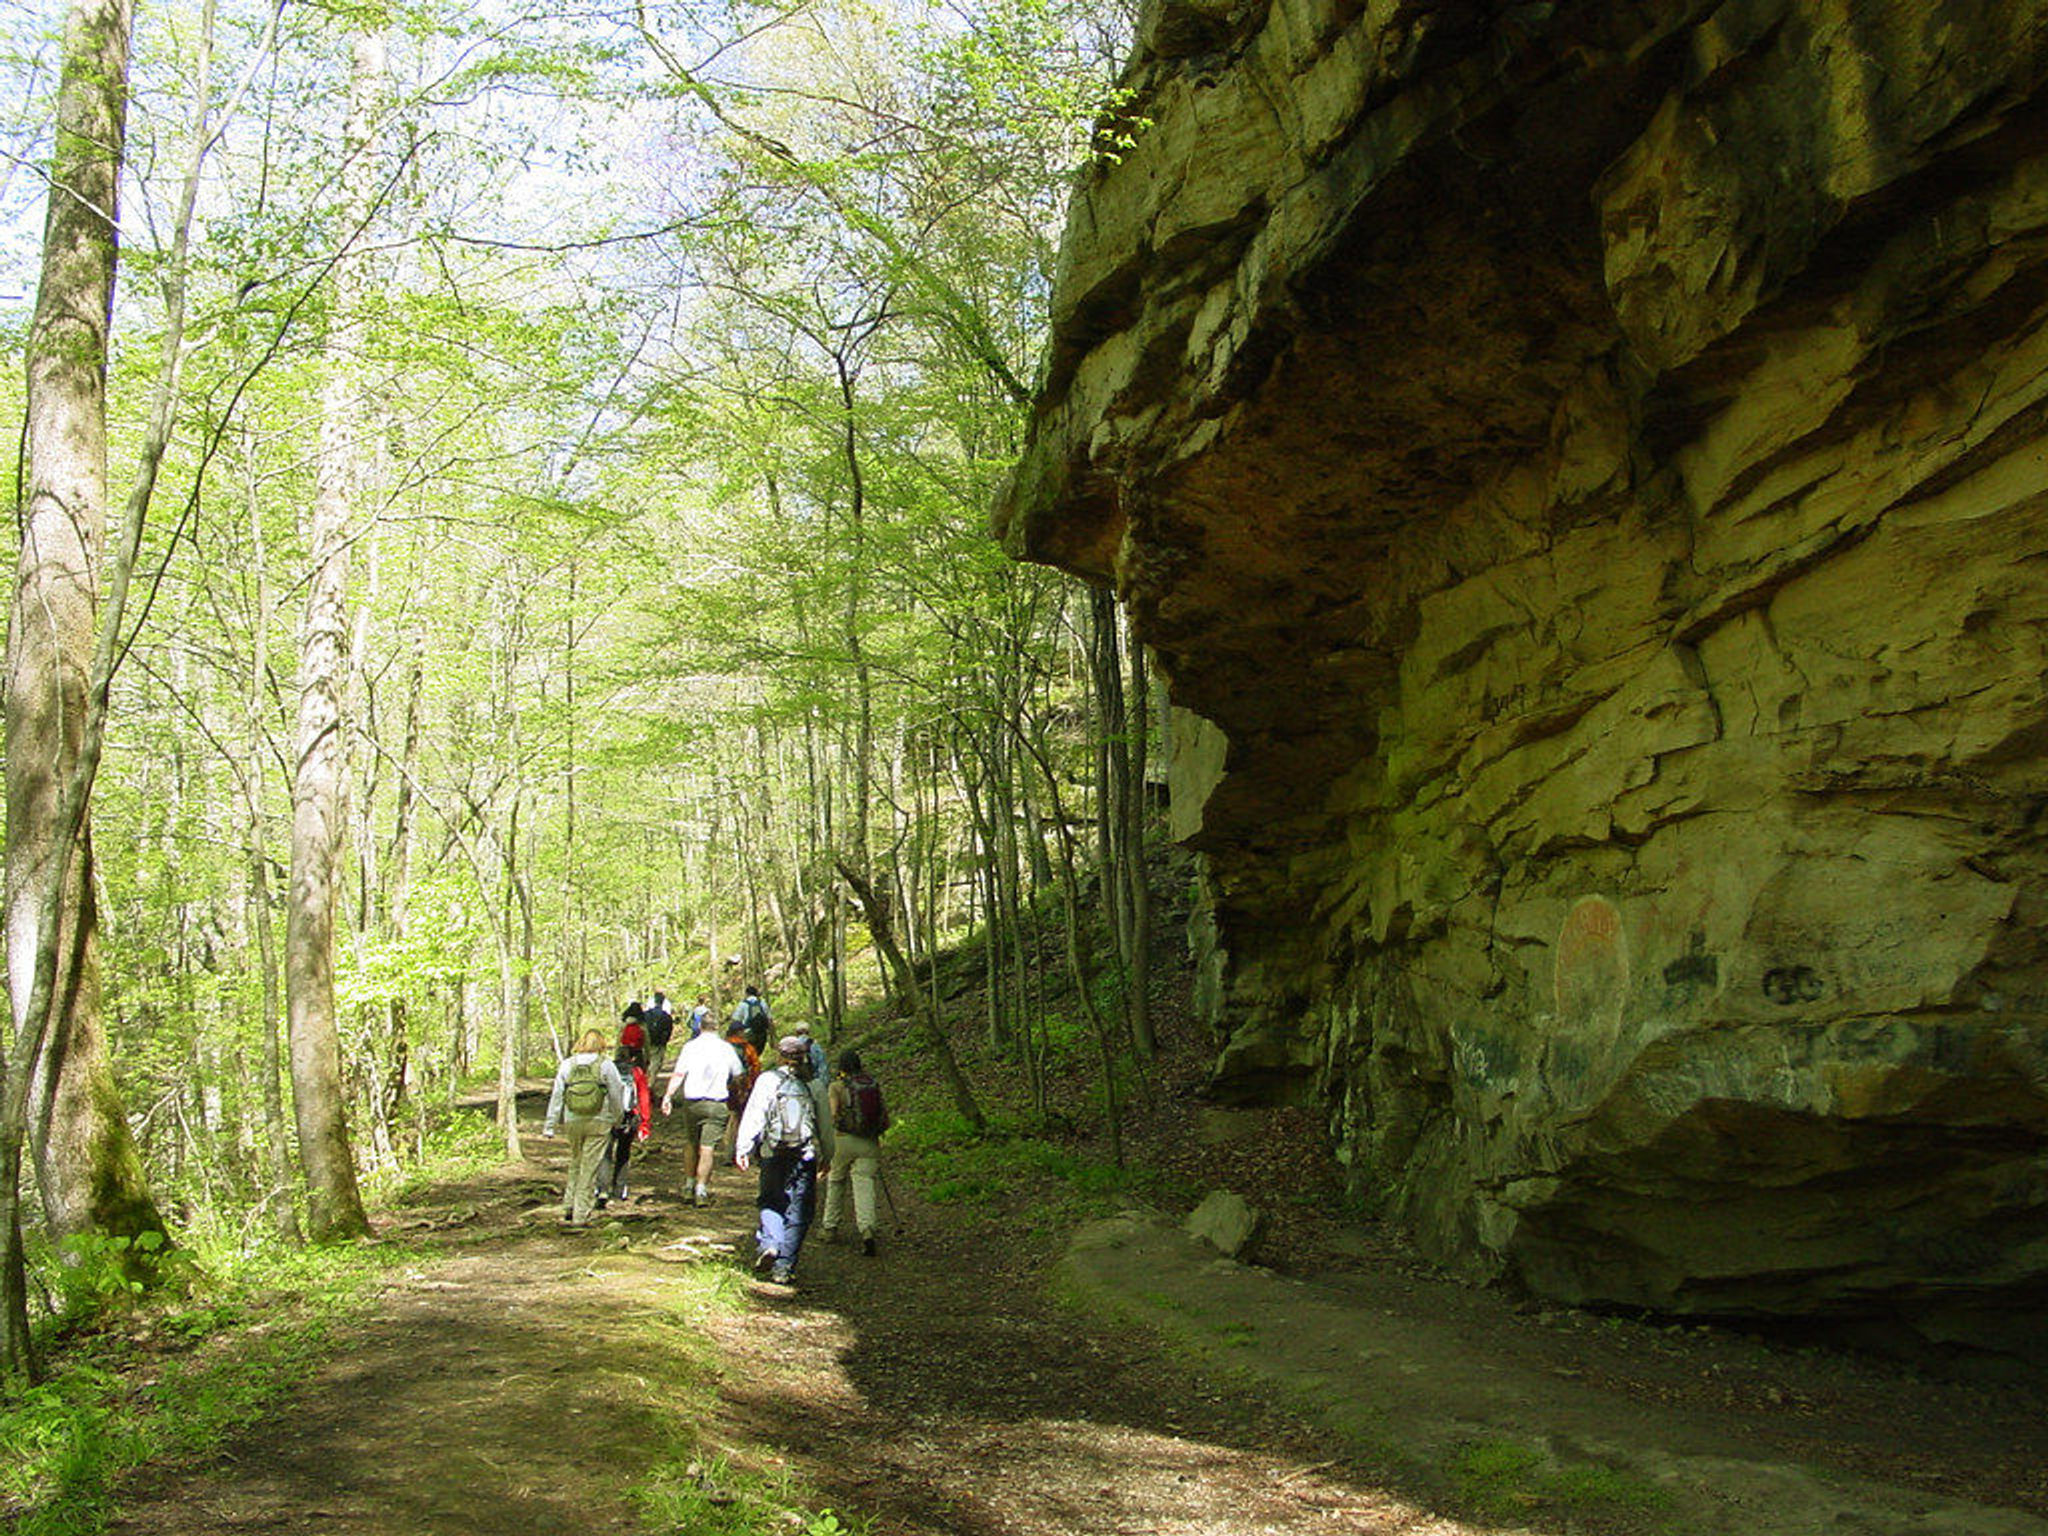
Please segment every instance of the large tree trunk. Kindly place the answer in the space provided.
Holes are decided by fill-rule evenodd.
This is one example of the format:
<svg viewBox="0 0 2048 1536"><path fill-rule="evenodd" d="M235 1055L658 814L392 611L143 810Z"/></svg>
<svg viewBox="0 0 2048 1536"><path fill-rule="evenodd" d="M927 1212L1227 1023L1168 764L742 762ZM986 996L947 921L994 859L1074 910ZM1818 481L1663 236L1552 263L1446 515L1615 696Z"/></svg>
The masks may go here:
<svg viewBox="0 0 2048 1536"><path fill-rule="evenodd" d="M293 808L291 885L286 938L286 972L291 1059L299 1149L308 1189L308 1235L316 1242L348 1238L367 1231L347 1129L333 969L337 869L341 831L341 713L348 632L345 609L347 546L357 428L352 361L357 323L352 317L361 282L357 260L345 257L336 268L335 320L327 345L319 452L309 540L311 572L300 633L300 686ZM356 39L347 141L351 239L367 210L363 197L370 118L383 68L382 41L368 35Z"/></svg>
<svg viewBox="0 0 2048 1536"><path fill-rule="evenodd" d="M12 1013L0 1116L0 1381L21 1382L38 1369L28 1332L20 1221L22 1152L33 1108L41 1150L53 1130L66 1146L74 1133L68 1101L83 1090L87 1116L105 1111L112 1089L99 1045L84 750L96 644L96 562L104 540L106 509L105 382L117 248L115 212L124 136L130 11L123 0L78 0L68 14L39 291L27 349L26 496L17 513L21 545L7 651L6 740L7 837L5 914ZM91 1224L98 1170L89 1170L84 1192L57 1168L44 1193L58 1222ZM127 1178L133 1161L116 1147L112 1171ZM139 1214L156 1219L138 1182ZM125 1120L114 1102L113 1117L125 1137ZM87 1157L97 1157L87 1120Z"/></svg>
<svg viewBox="0 0 2048 1536"><path fill-rule="evenodd" d="M118 246L113 224L123 135L128 20L124 4L74 6L67 30L67 67L41 280L28 355L27 502L21 513L22 547L8 646L6 772L9 977L17 1030L24 1024L41 933L37 909L57 872L57 809L66 777L77 770L85 726L97 603L96 565L104 542L107 503L105 369ZM163 1229L130 1134L102 1035L90 819L81 819L57 909L55 1003L30 1087L29 1112L35 1167L49 1226L59 1236L94 1230L126 1238Z"/></svg>

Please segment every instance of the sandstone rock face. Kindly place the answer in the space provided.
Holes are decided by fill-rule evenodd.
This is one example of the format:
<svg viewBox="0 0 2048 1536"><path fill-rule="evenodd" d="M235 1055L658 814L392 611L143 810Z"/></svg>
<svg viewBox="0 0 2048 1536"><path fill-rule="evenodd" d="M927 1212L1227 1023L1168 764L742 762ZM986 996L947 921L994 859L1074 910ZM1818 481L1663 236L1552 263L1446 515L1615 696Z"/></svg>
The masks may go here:
<svg viewBox="0 0 2048 1536"><path fill-rule="evenodd" d="M1174 762L1175 829L1206 858L1207 1002L1225 1034L1219 1084L1321 1102L1357 1180L1441 1256L1559 1297L1708 1314L1908 1315L1927 1332L1990 1338L2048 1293L2048 11L2048 0L1661 0L1478 4L1439 0L1163 0L1146 11L1124 116L1135 145L1078 193L1055 293L1055 332L1031 443L997 524L1014 552L1116 583L1196 730Z"/></svg>

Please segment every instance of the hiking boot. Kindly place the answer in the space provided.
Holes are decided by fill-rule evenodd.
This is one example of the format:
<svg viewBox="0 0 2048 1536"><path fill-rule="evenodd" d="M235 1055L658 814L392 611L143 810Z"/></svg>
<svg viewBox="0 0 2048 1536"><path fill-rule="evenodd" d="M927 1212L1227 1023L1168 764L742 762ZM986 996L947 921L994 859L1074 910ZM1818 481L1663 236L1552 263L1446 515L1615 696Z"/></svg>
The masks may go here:
<svg viewBox="0 0 2048 1536"><path fill-rule="evenodd" d="M788 1266L780 1266L777 1252L772 1249L763 1249L757 1255L753 1268L757 1275L765 1274L773 1267L781 1267L786 1271Z"/></svg>
<svg viewBox="0 0 2048 1536"><path fill-rule="evenodd" d="M793 1269L789 1264L777 1263L769 1275L769 1280L773 1283L783 1285L791 1284L793 1280Z"/></svg>
<svg viewBox="0 0 2048 1536"><path fill-rule="evenodd" d="M872 1235L864 1235L861 1240L861 1250L863 1255L871 1258L876 1256L877 1250L876 1238Z"/></svg>

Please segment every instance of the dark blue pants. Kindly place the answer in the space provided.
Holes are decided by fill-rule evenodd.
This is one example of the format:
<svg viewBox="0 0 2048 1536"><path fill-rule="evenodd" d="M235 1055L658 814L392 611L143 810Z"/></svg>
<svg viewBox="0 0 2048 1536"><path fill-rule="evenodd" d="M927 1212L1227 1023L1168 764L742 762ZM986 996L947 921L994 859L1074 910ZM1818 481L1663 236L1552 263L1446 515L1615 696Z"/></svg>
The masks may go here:
<svg viewBox="0 0 2048 1536"><path fill-rule="evenodd" d="M816 1191L816 1162L801 1150L776 1151L759 1164L757 1248L762 1252L774 1252L778 1265L793 1268L812 1217Z"/></svg>
<svg viewBox="0 0 2048 1536"><path fill-rule="evenodd" d="M626 1188L626 1172L633 1153L635 1130L614 1128L609 1135L607 1149L599 1166L596 1189L598 1195L607 1199L623 1199Z"/></svg>

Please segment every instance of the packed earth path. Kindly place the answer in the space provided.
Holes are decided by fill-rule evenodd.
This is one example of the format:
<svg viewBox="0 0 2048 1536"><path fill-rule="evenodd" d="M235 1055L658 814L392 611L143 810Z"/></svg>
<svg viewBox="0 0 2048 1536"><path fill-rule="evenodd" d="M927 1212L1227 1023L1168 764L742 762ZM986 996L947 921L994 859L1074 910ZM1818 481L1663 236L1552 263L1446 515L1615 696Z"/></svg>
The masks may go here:
<svg viewBox="0 0 2048 1536"><path fill-rule="evenodd" d="M300 1395L202 1466L147 1469L123 1488L115 1532L323 1532L352 1535L871 1530L878 1536L1047 1536L1051 1533L1492 1536L1510 1532L1835 1532L2016 1536L2048 1532L2048 1438L2038 1388L1962 1386L1830 1356L1532 1309L1439 1277L1366 1228L1333 1234L1310 1277L1224 1261L1137 1211L1086 1227L1071 1248L1004 1218L914 1202L898 1171L875 1258L850 1245L808 1244L794 1288L750 1277L751 1178L726 1168L708 1209L687 1205L673 1131L641 1165L636 1198L584 1232L560 1225L561 1143L527 1138L528 1162L427 1192L380 1222L380 1235L416 1251ZM783 1489L799 1512L742 1522L749 1490ZM696 1496L691 1519L644 1492L654 1483Z"/></svg>

